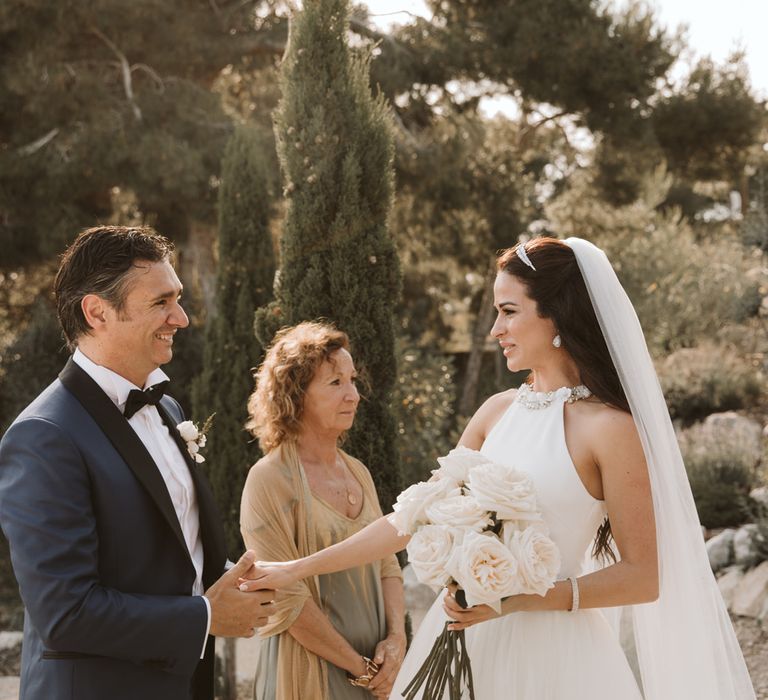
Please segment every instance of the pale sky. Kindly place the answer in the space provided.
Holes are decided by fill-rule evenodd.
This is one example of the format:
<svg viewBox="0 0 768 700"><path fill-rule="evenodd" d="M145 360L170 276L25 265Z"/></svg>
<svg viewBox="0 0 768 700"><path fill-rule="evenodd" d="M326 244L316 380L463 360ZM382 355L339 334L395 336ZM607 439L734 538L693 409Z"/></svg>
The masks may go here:
<svg viewBox="0 0 768 700"><path fill-rule="evenodd" d="M745 48L752 86L759 97L768 99L768 0L730 0L726 3L703 0L649 0L650 6L656 10L656 16L662 25L672 30L683 24L688 25L687 42L694 53L692 64L698 58L709 54L717 63L722 63L735 48ZM366 0L372 14L382 15L371 19L384 28L392 22L403 23L409 20L407 14L391 14L405 11L420 15L427 15L428 11L423 0ZM673 74L687 73L687 68L680 67ZM624 5L624 0L613 0L617 5Z"/></svg>

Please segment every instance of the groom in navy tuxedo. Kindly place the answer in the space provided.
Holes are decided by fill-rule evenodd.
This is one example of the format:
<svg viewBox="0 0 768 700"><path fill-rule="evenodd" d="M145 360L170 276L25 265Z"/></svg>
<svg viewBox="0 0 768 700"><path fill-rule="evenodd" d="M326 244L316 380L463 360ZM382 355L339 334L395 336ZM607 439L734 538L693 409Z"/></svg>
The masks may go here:
<svg viewBox="0 0 768 700"><path fill-rule="evenodd" d="M227 572L222 526L208 485L176 427L184 419L179 405L164 393L168 378L159 367L171 360L175 333L189 324L180 303L181 285L171 264L172 244L149 228L99 227L82 232L65 254L54 282L58 316L73 355L57 379L26 408L7 431L0 444L0 524L10 544L12 561L25 608L20 700L210 700L213 696L213 636L251 636L273 611L274 591L240 592L236 580L252 566L252 553L247 553Z"/></svg>

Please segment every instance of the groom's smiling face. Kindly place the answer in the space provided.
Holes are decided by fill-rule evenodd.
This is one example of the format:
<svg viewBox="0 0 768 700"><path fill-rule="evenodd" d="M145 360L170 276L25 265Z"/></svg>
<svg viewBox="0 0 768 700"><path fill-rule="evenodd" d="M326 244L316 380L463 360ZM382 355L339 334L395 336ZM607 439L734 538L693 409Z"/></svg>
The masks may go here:
<svg viewBox="0 0 768 700"><path fill-rule="evenodd" d="M151 371L171 360L174 337L177 330L188 326L189 320L180 303L182 286L171 264L167 261L154 262L136 261L127 284L123 307L119 310L109 305L105 308L106 322L99 339L102 351L107 355L109 368L141 387Z"/></svg>

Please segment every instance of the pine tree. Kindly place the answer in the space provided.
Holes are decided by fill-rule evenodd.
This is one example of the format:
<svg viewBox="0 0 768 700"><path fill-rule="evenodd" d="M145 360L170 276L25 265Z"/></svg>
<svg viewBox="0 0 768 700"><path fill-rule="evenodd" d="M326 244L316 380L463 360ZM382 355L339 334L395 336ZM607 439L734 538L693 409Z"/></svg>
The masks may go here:
<svg viewBox="0 0 768 700"><path fill-rule="evenodd" d="M397 452L395 423L390 410L390 397L396 377L394 314L400 291L399 262L387 226L393 193L393 141L390 116L381 96L373 97L369 87L369 57L354 54L346 43L348 3L344 0L319 0L306 4L291 26L288 48L281 71L282 98L276 114L276 133L288 204L281 244L281 265L276 304L257 315L257 332L266 341L278 325L292 325L305 320L325 318L350 335L355 364L367 382L354 427L344 448L365 463L372 472L384 509L393 502L401 483Z"/></svg>
<svg viewBox="0 0 768 700"><path fill-rule="evenodd" d="M255 309L269 301L272 295L275 261L269 226L272 207L270 161L265 138L256 128L244 126L237 129L227 145L222 165L222 180L219 203L219 273L217 291L217 313L208 321L204 353L203 371L193 387L194 413L197 421L215 413L205 449L209 479L223 518L229 556L234 561L239 557L242 547L238 524L241 491L248 469L259 457L257 445L243 429L247 417L246 402L253 387L252 370L260 363L262 350L253 333L253 316Z"/></svg>

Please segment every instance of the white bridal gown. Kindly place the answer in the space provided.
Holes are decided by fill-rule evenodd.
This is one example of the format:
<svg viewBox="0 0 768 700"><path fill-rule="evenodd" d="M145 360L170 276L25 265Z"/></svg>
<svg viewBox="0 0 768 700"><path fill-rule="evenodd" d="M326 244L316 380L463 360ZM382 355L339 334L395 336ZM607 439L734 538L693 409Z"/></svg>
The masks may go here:
<svg viewBox="0 0 768 700"><path fill-rule="evenodd" d="M472 626L466 630L467 647L471 658L476 700L641 700L642 696L614 630L600 609L583 609L573 613L565 611L518 612ZM558 579L583 575L592 569L589 555L594 537L605 516L605 505L588 494L575 469L565 443L563 412L567 390L560 390L552 404L545 408L531 409L514 401L485 440L480 452L495 461L529 473L534 483L540 508L550 530L550 536L560 549L562 564ZM391 698L402 698L402 692L420 667L448 618L442 610L442 592L420 625L395 683Z"/></svg>

